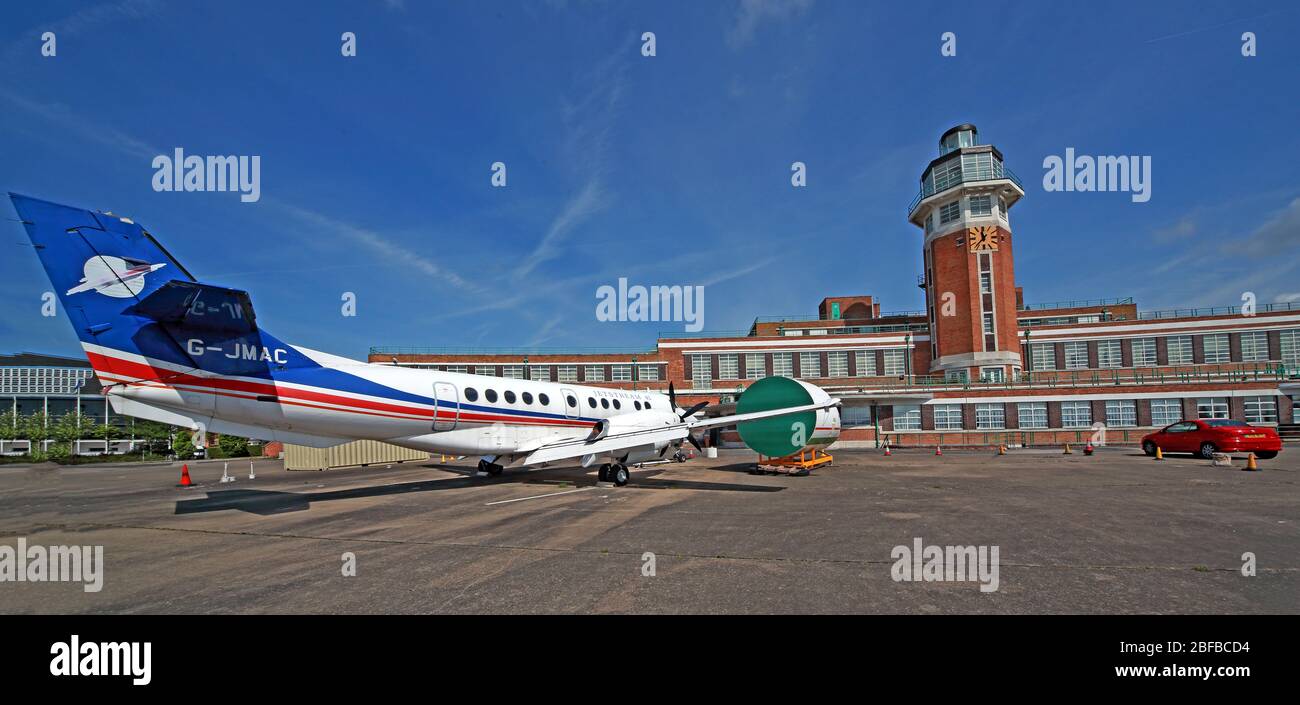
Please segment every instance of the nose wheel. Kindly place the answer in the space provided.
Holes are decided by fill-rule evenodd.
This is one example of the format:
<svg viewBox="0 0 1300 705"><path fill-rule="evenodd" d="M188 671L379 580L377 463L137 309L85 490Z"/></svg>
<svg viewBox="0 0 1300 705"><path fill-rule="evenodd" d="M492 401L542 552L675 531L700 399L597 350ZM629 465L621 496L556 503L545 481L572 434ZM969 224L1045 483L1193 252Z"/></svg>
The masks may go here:
<svg viewBox="0 0 1300 705"><path fill-rule="evenodd" d="M484 459L480 459L478 466L478 470L492 476L499 476L503 471L503 466L495 463L491 463Z"/></svg>
<svg viewBox="0 0 1300 705"><path fill-rule="evenodd" d="M628 468L624 465L620 463L611 464L607 463L600 466L598 473L598 479L603 482L611 482L617 486L621 487L626 485L631 477Z"/></svg>

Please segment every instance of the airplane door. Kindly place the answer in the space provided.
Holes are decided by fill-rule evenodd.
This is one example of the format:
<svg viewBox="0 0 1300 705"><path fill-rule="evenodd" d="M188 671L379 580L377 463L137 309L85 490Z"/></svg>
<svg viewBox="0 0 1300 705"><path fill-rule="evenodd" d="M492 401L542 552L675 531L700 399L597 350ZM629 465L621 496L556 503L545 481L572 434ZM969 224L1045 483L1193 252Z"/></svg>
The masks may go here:
<svg viewBox="0 0 1300 705"><path fill-rule="evenodd" d="M433 431L449 431L456 427L459 417L459 402L457 389L454 385L444 382L435 382L434 389L436 415L433 426Z"/></svg>
<svg viewBox="0 0 1300 705"><path fill-rule="evenodd" d="M579 412L579 407L581 402L579 397L571 389L561 388L561 394L562 398L559 402L564 406L566 418L576 418ZM578 403L571 405L569 402L570 398Z"/></svg>

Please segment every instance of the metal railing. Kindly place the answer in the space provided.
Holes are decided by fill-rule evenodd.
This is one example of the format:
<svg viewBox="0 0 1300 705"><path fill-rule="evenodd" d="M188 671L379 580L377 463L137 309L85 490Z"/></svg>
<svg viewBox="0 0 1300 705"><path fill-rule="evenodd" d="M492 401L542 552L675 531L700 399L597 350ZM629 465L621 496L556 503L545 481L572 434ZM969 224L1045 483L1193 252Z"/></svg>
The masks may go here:
<svg viewBox="0 0 1300 705"><path fill-rule="evenodd" d="M931 190L923 187L910 204L907 211L909 216L921 201L934 195L939 194L963 184L990 181L1010 180L1024 191L1023 184L1011 170L1003 167L1000 174L993 170L980 170L972 175L964 171L957 180L947 183L944 188Z"/></svg>
<svg viewBox="0 0 1300 705"><path fill-rule="evenodd" d="M952 381L937 377L865 378L870 383L854 385L848 378L841 384L824 384L829 389L835 389L837 394L856 387L864 393L868 391L1010 390L1030 388L1056 388L1101 387L1184 384L1266 382L1300 378L1300 366L1262 363L1235 363L1166 368L1119 368L1110 370L1054 371L1025 372L1020 379L998 382L970 381Z"/></svg>
<svg viewBox="0 0 1300 705"><path fill-rule="evenodd" d="M1133 297L1123 297L1077 300L1059 301L1047 303L1026 304L1020 311L1041 311L1058 309L1081 308L1131 304L1135 303Z"/></svg>
<svg viewBox="0 0 1300 705"><path fill-rule="evenodd" d="M429 347L421 346L371 346L369 355L466 355L470 354L489 355L524 355L555 356L587 354L616 354L643 355L649 357L657 356L657 352L640 347L474 347L438 346Z"/></svg>
<svg viewBox="0 0 1300 705"><path fill-rule="evenodd" d="M877 316L873 316L869 319L859 319L843 317L839 319L822 319L819 315L774 316L759 316L754 319L755 323L805 322L824 321L831 322L849 320L870 320L899 317L917 317L926 315L924 311L897 311L893 312L884 312Z"/></svg>
<svg viewBox="0 0 1300 705"><path fill-rule="evenodd" d="M1157 310L1151 311L1138 311L1137 319L1144 320L1205 316L1244 315L1240 305L1234 306L1190 308ZM1257 305L1254 309L1256 313L1265 312L1300 311L1300 301L1295 302L1277 303Z"/></svg>

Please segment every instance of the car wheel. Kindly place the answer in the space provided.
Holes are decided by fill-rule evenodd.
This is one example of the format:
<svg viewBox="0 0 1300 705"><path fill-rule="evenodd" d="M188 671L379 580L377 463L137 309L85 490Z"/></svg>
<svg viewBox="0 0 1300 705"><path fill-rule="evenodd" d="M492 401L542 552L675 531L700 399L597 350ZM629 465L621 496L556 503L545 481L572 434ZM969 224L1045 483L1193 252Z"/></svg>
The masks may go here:
<svg viewBox="0 0 1300 705"><path fill-rule="evenodd" d="M1212 443L1206 442L1200 445L1199 456L1205 459L1211 459L1217 450L1216 446Z"/></svg>
<svg viewBox="0 0 1300 705"><path fill-rule="evenodd" d="M1156 447L1154 443L1150 441L1144 441L1142 444L1142 449L1146 456L1154 456L1156 453Z"/></svg>
<svg viewBox="0 0 1300 705"><path fill-rule="evenodd" d="M1262 459L1272 459L1277 457L1279 451L1261 451L1256 453L1257 458Z"/></svg>

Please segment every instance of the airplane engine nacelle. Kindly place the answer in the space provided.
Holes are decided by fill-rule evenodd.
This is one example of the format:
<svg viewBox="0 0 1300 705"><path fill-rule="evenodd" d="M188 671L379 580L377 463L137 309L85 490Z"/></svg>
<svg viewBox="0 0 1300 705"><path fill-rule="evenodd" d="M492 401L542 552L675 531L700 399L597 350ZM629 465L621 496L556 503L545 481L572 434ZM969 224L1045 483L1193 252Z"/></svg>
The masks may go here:
<svg viewBox="0 0 1300 705"><path fill-rule="evenodd" d="M757 420L738 424L737 429L742 440L750 449L769 457L784 457L811 448L823 448L838 439L841 426L839 408L831 408ZM741 414L820 403L831 399L827 393L814 385L786 377L769 377L757 381L745 390L737 403L736 413Z"/></svg>

